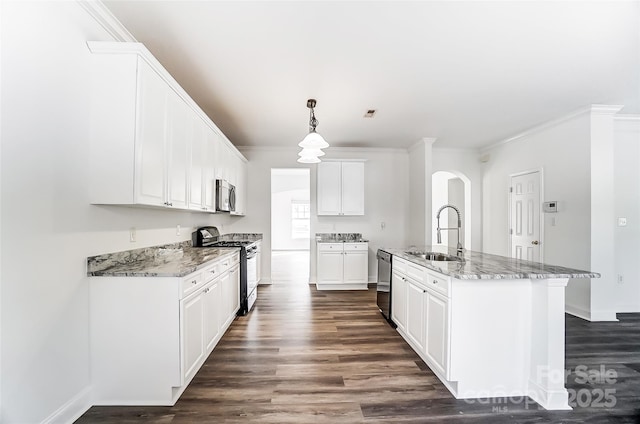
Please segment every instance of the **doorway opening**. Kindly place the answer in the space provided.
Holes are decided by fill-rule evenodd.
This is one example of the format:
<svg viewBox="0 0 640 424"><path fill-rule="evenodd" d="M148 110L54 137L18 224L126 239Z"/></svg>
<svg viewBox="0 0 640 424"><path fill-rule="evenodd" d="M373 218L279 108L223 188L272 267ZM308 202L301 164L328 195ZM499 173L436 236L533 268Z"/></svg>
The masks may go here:
<svg viewBox="0 0 640 424"><path fill-rule="evenodd" d="M437 235L435 229L437 226L437 213L440 207L447 204L456 206L460 211L462 219L462 227L459 232L460 241L465 249L470 250L472 241L471 230L471 180L465 175L456 171L438 171L432 174L432 245L437 245ZM442 212L440 219L440 228L457 227L457 217L455 211L449 208ZM441 244L453 248L457 246L457 237L455 232L447 231L441 231L442 240Z"/></svg>
<svg viewBox="0 0 640 424"><path fill-rule="evenodd" d="M311 229L310 224L310 170L301 168L294 169L282 168L272 168L271 174L271 283L296 283L305 284L309 283Z"/></svg>

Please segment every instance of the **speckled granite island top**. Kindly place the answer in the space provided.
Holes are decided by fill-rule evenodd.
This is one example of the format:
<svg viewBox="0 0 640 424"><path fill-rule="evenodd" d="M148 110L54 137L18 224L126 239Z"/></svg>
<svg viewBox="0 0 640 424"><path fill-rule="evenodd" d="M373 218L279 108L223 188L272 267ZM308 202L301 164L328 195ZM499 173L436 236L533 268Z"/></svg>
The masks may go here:
<svg viewBox="0 0 640 424"><path fill-rule="evenodd" d="M215 260L230 256L239 252L239 248L193 248L190 242L179 243L138 249L95 256L87 258L87 276L117 276L140 277L182 277L194 272Z"/></svg>
<svg viewBox="0 0 640 424"><path fill-rule="evenodd" d="M425 246L418 248L413 247L404 249L390 248L380 248L384 251L406 260L457 279L468 280L475 280L484 279L488 280L503 279L538 279L561 278L599 278L600 274L593 272L533 262L473 251L465 251L464 261L431 261L406 253L414 250L445 253L455 256L455 249L449 250L440 246Z"/></svg>

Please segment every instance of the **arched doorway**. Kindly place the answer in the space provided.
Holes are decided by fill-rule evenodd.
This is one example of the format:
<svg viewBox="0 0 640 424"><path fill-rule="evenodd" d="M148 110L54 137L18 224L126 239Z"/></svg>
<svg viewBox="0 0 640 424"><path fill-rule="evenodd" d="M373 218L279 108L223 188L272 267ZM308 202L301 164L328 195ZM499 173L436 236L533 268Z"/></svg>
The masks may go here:
<svg viewBox="0 0 640 424"><path fill-rule="evenodd" d="M462 217L462 227L460 233L460 240L465 249L471 249L471 181L465 174L452 170L450 171L437 171L432 174L432 245L438 244L436 231L437 223L436 215L440 207L446 204L451 204L455 206L460 210ZM440 217L440 226L444 228L457 226L457 218L454 210L448 209L443 211ZM455 231L442 231L442 245L455 248L457 243Z"/></svg>

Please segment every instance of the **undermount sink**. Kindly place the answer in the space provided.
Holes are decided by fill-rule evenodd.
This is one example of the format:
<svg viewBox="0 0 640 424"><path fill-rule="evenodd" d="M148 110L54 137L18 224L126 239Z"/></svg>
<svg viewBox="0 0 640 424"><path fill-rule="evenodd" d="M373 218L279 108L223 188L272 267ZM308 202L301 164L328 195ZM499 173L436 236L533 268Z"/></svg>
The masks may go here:
<svg viewBox="0 0 640 424"><path fill-rule="evenodd" d="M433 261L461 261L464 259L459 257L436 252L404 252L413 256L419 257L426 260Z"/></svg>

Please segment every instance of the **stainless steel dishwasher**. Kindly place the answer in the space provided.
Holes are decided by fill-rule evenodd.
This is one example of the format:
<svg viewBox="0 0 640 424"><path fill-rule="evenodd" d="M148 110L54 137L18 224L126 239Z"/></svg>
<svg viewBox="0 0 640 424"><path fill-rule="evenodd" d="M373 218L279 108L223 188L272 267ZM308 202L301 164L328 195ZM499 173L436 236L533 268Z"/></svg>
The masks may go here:
<svg viewBox="0 0 640 424"><path fill-rule="evenodd" d="M392 300L391 291L391 274L392 254L380 249L377 252L378 277L377 282L377 304L380 311L386 320L394 327L396 327L391 318L391 304Z"/></svg>

